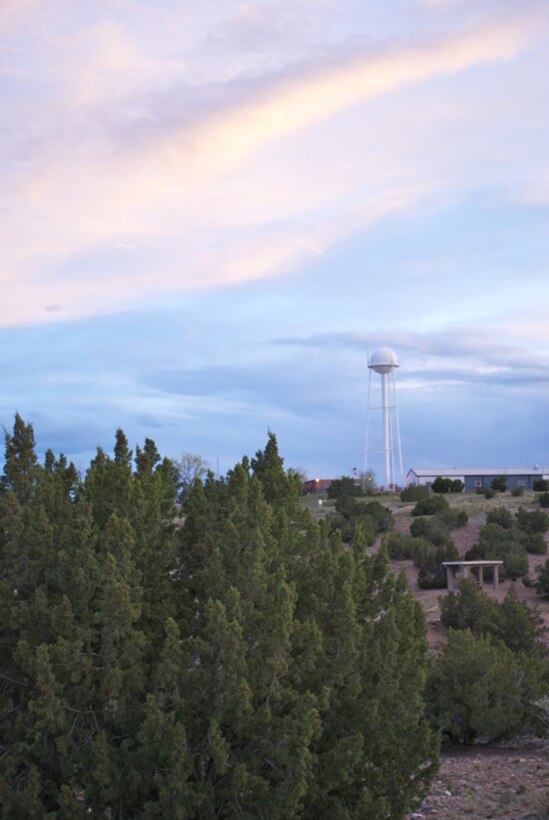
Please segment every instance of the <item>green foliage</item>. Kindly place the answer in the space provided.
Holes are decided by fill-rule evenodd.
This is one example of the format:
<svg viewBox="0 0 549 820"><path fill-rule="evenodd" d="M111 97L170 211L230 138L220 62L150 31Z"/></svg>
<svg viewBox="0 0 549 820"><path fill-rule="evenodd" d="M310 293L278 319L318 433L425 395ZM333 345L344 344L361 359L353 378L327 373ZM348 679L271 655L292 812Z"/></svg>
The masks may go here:
<svg viewBox="0 0 549 820"><path fill-rule="evenodd" d="M442 656L436 658L433 664L429 688L429 700L434 720L442 731L461 743L489 743L511 736L522 727L524 719L524 708L521 687L522 670L512 651L501 643L494 643L489 636L475 635L468 629L450 631L449 639Z"/></svg>
<svg viewBox="0 0 549 820"><path fill-rule="evenodd" d="M363 513L371 517L374 521L378 532L386 532L393 528L394 524L394 518L389 508L376 501L371 501L364 506Z"/></svg>
<svg viewBox="0 0 549 820"><path fill-rule="evenodd" d="M461 493L464 489L464 483L459 479L444 478L439 476L433 482L431 486L433 492L441 494L456 493Z"/></svg>
<svg viewBox="0 0 549 820"><path fill-rule="evenodd" d="M367 537L368 544L373 544L378 533L385 532L391 529L394 524L394 517L389 509L376 500L367 502L354 496L341 495L336 498L336 514L329 515L328 519L332 531L339 530L344 541L350 541L357 526L361 525Z"/></svg>
<svg viewBox="0 0 549 820"><path fill-rule="evenodd" d="M403 489L400 494L400 498L402 502L415 502L430 496L430 491L428 487L424 485L417 485L411 484Z"/></svg>
<svg viewBox="0 0 549 820"><path fill-rule="evenodd" d="M414 516L433 515L449 508L448 501L443 496L431 494L427 497L418 501L412 510L410 515Z"/></svg>
<svg viewBox="0 0 549 820"><path fill-rule="evenodd" d="M549 597L549 561L548 559L541 568L535 585L537 593L547 598Z"/></svg>
<svg viewBox="0 0 549 820"><path fill-rule="evenodd" d="M410 527L410 532L413 537L426 539L436 546L450 545L452 542L448 528L442 519L437 515L430 517L420 517L411 522Z"/></svg>
<svg viewBox="0 0 549 820"><path fill-rule="evenodd" d="M538 502L541 508L549 508L549 492L542 492L538 498Z"/></svg>
<svg viewBox="0 0 549 820"><path fill-rule="evenodd" d="M176 487L173 464L161 458L150 440L133 457L123 432L118 430L113 457L99 450L81 483L67 461L49 454L41 467L29 447L29 428L18 421L20 436L12 437L0 493L0 737L0 799L3 817L273 818L403 818L425 795L436 769L438 737L425 720L423 694L427 671L426 627L422 608L412 597L403 577L391 574L385 549L370 558L366 554L367 535L361 521L355 524L349 547L322 522L316 525L298 503L299 484L285 471L273 436L253 460L244 459L220 482L211 475L195 483L187 501L185 526L174 531ZM378 530L388 519L377 506L361 517Z"/></svg>
<svg viewBox="0 0 549 820"><path fill-rule="evenodd" d="M540 533L533 533L521 532L519 536L522 545L528 553L544 555L547 551L547 544L542 534Z"/></svg>
<svg viewBox="0 0 549 820"><path fill-rule="evenodd" d="M519 533L516 528L506 529L495 523L489 523L481 530L478 543L473 546L466 554L466 560L502 560L505 575L515 578L528 573L528 558L525 548L521 542Z"/></svg>
<svg viewBox="0 0 549 820"><path fill-rule="evenodd" d="M514 497L522 497L524 494L524 487L522 486L515 486L517 487L513 487L511 491L511 495Z"/></svg>
<svg viewBox="0 0 549 820"><path fill-rule="evenodd" d="M516 524L519 529L528 534L539 533L545 533L549 528L549 515L540 510L534 510L529 512L522 507L519 507L516 513Z"/></svg>
<svg viewBox="0 0 549 820"><path fill-rule="evenodd" d="M418 585L424 589L442 589L447 587L447 574L442 562L459 560L458 550L452 542L436 545L424 539L417 539L413 553L413 561L418 571Z"/></svg>
<svg viewBox="0 0 549 820"><path fill-rule="evenodd" d="M549 480L547 479L539 478L534 480L532 486L533 490L537 492L541 492L545 493L545 492L549 491Z"/></svg>
<svg viewBox="0 0 549 820"><path fill-rule="evenodd" d="M359 483L353 477L343 476L342 477L331 482L327 492L328 498L337 498L342 495L349 496L360 496L363 494Z"/></svg>
<svg viewBox="0 0 549 820"><path fill-rule="evenodd" d="M448 509L444 509L434 515L432 520L440 522L449 529L457 529L465 526L468 522L468 513L463 509L455 507L449 507Z"/></svg>
<svg viewBox="0 0 549 820"><path fill-rule="evenodd" d="M488 512L486 516L486 524L496 524L505 529L511 529L514 525L514 518L512 512L505 507L497 507Z"/></svg>
<svg viewBox="0 0 549 820"><path fill-rule="evenodd" d="M417 548L419 539L409 535L395 531L386 534L383 538L382 544L387 550L389 557L394 560L401 560L412 559L414 554L414 549Z"/></svg>
<svg viewBox="0 0 549 820"><path fill-rule="evenodd" d="M14 495L18 502L24 504L29 503L33 496L36 484L38 471L37 460L34 448L35 444L32 424L25 424L20 415L16 413L12 435L5 431L5 456L4 473L0 481L0 486L3 491L10 490Z"/></svg>
<svg viewBox="0 0 549 820"><path fill-rule="evenodd" d="M507 479L503 476L497 476L492 479L490 487L496 492L505 492L507 489Z"/></svg>
<svg viewBox="0 0 549 820"><path fill-rule="evenodd" d="M459 594L452 592L439 600L441 612L441 621L446 627L454 629L469 629L476 635L489 635L501 641L515 653L523 652L531 654L542 646L538 643L543 631L539 614L525 603L518 600L515 587L511 587L502 603L489 596L474 580L462 580L459 585Z"/></svg>
<svg viewBox="0 0 549 820"><path fill-rule="evenodd" d="M491 499L496 496L496 491L490 487L477 487L475 492L479 495L483 495L487 499Z"/></svg>

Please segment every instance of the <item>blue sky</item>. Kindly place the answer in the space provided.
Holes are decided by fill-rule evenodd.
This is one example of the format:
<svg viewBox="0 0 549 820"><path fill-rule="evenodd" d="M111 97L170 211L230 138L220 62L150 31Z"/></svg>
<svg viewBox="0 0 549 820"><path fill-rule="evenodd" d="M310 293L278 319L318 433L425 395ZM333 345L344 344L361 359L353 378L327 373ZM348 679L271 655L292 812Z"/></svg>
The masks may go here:
<svg viewBox="0 0 549 820"><path fill-rule="evenodd" d="M68 0L4 0L0 6L1 206L0 278L0 422L9 429L16 410L34 424L39 450L63 451L84 469L98 444L110 450L116 427L122 427L133 445L151 436L164 454L199 453L221 472L265 444L268 429L276 432L287 465L306 470L310 477L348 474L364 460L369 353L382 344L394 348L401 364L396 376L404 467L549 465L549 82L549 9L546 2L493 0L297 0L277 2L100 0L89 5Z"/></svg>

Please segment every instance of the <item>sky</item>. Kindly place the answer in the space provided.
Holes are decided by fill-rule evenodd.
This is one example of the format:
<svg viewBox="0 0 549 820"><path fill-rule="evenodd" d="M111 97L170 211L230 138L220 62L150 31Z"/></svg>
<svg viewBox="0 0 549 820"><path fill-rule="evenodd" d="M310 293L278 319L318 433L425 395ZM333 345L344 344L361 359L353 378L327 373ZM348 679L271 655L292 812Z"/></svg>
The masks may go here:
<svg viewBox="0 0 549 820"><path fill-rule="evenodd" d="M110 452L119 426L134 447L150 437L167 457L196 452L221 474L265 445L269 430L275 433L286 464L314 478L347 475L364 467L370 354L381 345L396 351L396 388L404 468L549 466L549 4L544 0L255 0L93 0L1 0L0 16L0 423L10 431L16 411L34 427L38 451L64 452L84 471L98 446ZM381 435L377 413L370 411L369 449ZM368 452L365 465L381 477L379 454Z"/></svg>

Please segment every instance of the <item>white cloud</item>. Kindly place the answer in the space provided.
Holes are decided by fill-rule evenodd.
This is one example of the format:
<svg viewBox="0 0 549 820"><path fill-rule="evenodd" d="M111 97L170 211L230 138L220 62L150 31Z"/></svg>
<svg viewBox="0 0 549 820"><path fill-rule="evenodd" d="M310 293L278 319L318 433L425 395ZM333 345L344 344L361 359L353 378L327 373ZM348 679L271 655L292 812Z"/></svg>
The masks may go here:
<svg viewBox="0 0 549 820"><path fill-rule="evenodd" d="M465 128L499 127L498 117L513 115L492 112L495 124L482 122L481 101L467 91L446 101L445 85L458 73L519 57L538 36L528 13L478 24L475 28L437 40L411 41L408 46L369 49L365 55L285 69L277 80L269 70L265 78L242 78L227 85L228 99L213 106L212 86L192 87L185 81L185 52L155 51L169 21L165 11L149 35L124 25L124 4L106 4L114 19L93 19L81 28L71 19L58 30L62 4L56 4L35 57L45 72L48 105L10 98L12 173L3 179L5 240L0 249L0 272L8 286L0 308L0 324L7 325L108 312L168 289L211 287L287 273L364 228L430 200L431 206L475 183L472 178L490 150L490 130L486 147L478 147L478 132L465 133ZM199 18L186 36L190 50L206 38L207 24ZM155 109L154 94L165 96L170 85L178 110ZM142 24L153 20L146 5L132 4ZM263 25L257 5L248 12L247 26ZM23 120L36 106L36 116L29 130ZM136 249L121 262L116 249ZM202 12L206 18L218 7L213 3Z"/></svg>

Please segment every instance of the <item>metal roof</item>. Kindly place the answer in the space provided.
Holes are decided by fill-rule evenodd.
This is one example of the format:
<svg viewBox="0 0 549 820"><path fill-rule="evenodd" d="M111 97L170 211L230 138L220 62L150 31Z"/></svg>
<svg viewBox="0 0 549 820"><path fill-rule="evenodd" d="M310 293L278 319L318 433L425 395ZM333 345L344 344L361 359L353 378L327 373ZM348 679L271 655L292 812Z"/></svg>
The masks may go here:
<svg viewBox="0 0 549 820"><path fill-rule="evenodd" d="M534 475L542 477L549 474L549 467L519 467L515 468L503 467L498 468L433 468L429 469L417 468L412 468L408 471L408 475L412 473L419 477L439 476L444 477L475 476L498 476L521 475Z"/></svg>

